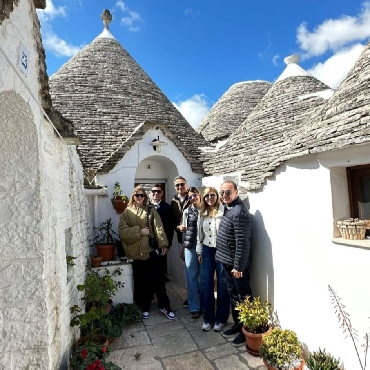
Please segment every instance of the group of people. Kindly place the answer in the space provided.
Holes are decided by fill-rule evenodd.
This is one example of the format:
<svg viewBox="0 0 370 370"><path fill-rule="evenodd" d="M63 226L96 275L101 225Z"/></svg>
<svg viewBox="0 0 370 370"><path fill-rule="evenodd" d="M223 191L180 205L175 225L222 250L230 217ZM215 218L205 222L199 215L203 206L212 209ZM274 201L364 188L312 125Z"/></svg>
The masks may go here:
<svg viewBox="0 0 370 370"><path fill-rule="evenodd" d="M221 332L224 337L235 337L232 343L236 347L244 345L245 339L235 306L247 296L252 296L249 280L249 270L251 259L250 241L251 227L249 213L239 196L236 184L231 181L226 181L221 185L219 193L215 187L207 187L201 195L196 187L188 187L186 179L179 175L173 180L176 193L170 204L162 200L163 189L161 184L152 185L150 202L144 188L140 185L135 187L128 206L121 216L119 224L119 232L127 257L133 260L134 300L141 310L143 319L150 318L150 305L156 295L159 309L171 320L176 319L166 292L164 266L163 260L167 254L171 245L174 231L176 231L180 257L183 262L183 269L187 292L187 298L183 306L188 307L192 318L197 319L203 311L202 330ZM228 320L230 305L232 309L233 325L225 331L223 331ZM217 277L217 300L214 294L214 273Z"/></svg>

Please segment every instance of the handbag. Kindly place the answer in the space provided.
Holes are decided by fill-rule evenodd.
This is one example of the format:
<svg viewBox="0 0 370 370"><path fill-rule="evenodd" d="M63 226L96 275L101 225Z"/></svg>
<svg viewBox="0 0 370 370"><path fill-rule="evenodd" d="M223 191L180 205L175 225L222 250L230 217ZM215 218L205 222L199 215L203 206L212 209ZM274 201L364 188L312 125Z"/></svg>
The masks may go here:
<svg viewBox="0 0 370 370"><path fill-rule="evenodd" d="M149 246L153 248L154 250L158 255L161 254L161 251L158 245L158 242L155 236L151 236L150 234L148 235L149 239ZM150 205L148 208L147 215L146 226L149 230L149 222L151 214L152 207Z"/></svg>

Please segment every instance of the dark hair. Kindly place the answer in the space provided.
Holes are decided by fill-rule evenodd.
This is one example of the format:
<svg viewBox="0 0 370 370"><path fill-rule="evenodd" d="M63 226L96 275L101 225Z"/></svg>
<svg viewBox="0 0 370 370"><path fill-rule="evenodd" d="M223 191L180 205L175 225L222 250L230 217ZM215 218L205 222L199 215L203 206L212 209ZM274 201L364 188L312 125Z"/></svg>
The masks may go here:
<svg viewBox="0 0 370 370"><path fill-rule="evenodd" d="M237 188L237 187L236 183L230 180L228 180L224 181L221 185L222 186L224 184L229 183L227 184L232 184L234 188L235 191L239 190Z"/></svg>
<svg viewBox="0 0 370 370"><path fill-rule="evenodd" d="M199 194L200 194L197 188L195 187L190 187L188 190L188 192Z"/></svg>
<svg viewBox="0 0 370 370"><path fill-rule="evenodd" d="M153 187L150 188L156 188L157 187L161 189L162 190L163 190L162 185L163 184L157 183L151 186Z"/></svg>
<svg viewBox="0 0 370 370"><path fill-rule="evenodd" d="M174 182L177 180L184 180L182 181L187 182L185 178L181 176L177 176L174 178Z"/></svg>

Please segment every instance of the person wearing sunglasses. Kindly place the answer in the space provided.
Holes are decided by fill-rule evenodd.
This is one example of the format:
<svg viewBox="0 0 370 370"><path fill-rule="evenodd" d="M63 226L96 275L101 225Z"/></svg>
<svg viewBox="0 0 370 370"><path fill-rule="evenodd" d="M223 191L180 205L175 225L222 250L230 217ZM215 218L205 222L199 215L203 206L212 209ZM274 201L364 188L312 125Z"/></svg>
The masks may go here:
<svg viewBox="0 0 370 370"><path fill-rule="evenodd" d="M230 300L225 281L225 273L222 263L215 260L216 250L216 239L218 230L223 214L223 206L220 201L218 191L213 187L207 187L203 193L199 219L198 220L197 245L196 250L198 257L200 272L199 271L200 282L201 302L204 312L202 330L207 331L211 330L213 325L215 332L221 332L228 320L229 314ZM214 279L215 271L217 278L217 294L216 311L215 308L214 285Z"/></svg>
<svg viewBox="0 0 370 370"><path fill-rule="evenodd" d="M194 187L189 187L189 198L190 206L184 210L183 215L182 223L185 227L185 230L183 234L183 243L186 269L187 289L187 300L191 316L191 317L195 319L200 317L201 305L200 307L199 284L199 263L196 251L197 233L198 219L201 202L199 191Z"/></svg>
<svg viewBox="0 0 370 370"><path fill-rule="evenodd" d="M242 326L239 321L238 316L238 312L235 308L237 303L243 301L247 295L252 297L252 291L250 285L250 280L249 269L251 261L251 225L249 213L245 205L238 195L237 185L232 181L225 181L220 188L220 194L221 200L224 205L224 215L220 223L216 241L216 260L223 264L226 280L227 289L229 294L232 310L232 315L234 323L230 328L221 334L227 338L235 337L231 345L237 347L245 345L245 336L242 332Z"/></svg>
<svg viewBox="0 0 370 370"><path fill-rule="evenodd" d="M158 183L152 186L151 191L151 198L150 202L155 208L159 215L161 219L168 242L169 242L168 249L170 249L173 238L174 232L174 218L172 209L170 205L166 202L162 200L163 191L162 188L162 184ZM165 278L165 281L169 281L166 275L167 269L167 254L163 256L160 256L161 264Z"/></svg>
<svg viewBox="0 0 370 370"><path fill-rule="evenodd" d="M182 219L184 210L188 208L190 204L188 193L188 187L187 182L185 178L181 176L177 176L174 180L174 185L176 193L171 201L171 207L173 211L174 217L174 228L177 234L178 246L180 257L182 261L183 273L184 277L185 287L187 286L186 275L186 269L184 253L184 249L182 243L183 232L185 232L186 228L182 223ZM183 307L188 307L188 303L186 299L183 303Z"/></svg>
<svg viewBox="0 0 370 370"><path fill-rule="evenodd" d="M142 318L148 320L151 303L154 294L156 295L159 309L169 320L175 320L176 317L170 306L170 301L166 291L163 271L160 266L159 256L149 244L149 235L156 238L162 255L168 254L168 242L161 219L155 208L147 204L148 200L147 194L142 186L139 185L134 188L127 208L121 215L118 228L125 252L128 258L133 260L134 299L136 304L142 311ZM149 224L148 221L148 210L150 206L150 211Z"/></svg>

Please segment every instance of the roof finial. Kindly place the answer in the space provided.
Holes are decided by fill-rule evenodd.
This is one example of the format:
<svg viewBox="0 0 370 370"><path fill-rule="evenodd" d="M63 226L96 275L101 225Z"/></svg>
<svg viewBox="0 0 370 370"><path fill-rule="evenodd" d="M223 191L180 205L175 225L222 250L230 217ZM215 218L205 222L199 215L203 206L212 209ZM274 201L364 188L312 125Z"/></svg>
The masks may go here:
<svg viewBox="0 0 370 370"><path fill-rule="evenodd" d="M109 10L108 9L104 9L102 15L101 13L101 18L104 24L106 29L109 29L109 25L113 18Z"/></svg>
<svg viewBox="0 0 370 370"><path fill-rule="evenodd" d="M285 58L284 59L284 63L285 61L286 65L293 64L297 64L300 60L300 56L296 54L294 54L289 56Z"/></svg>

